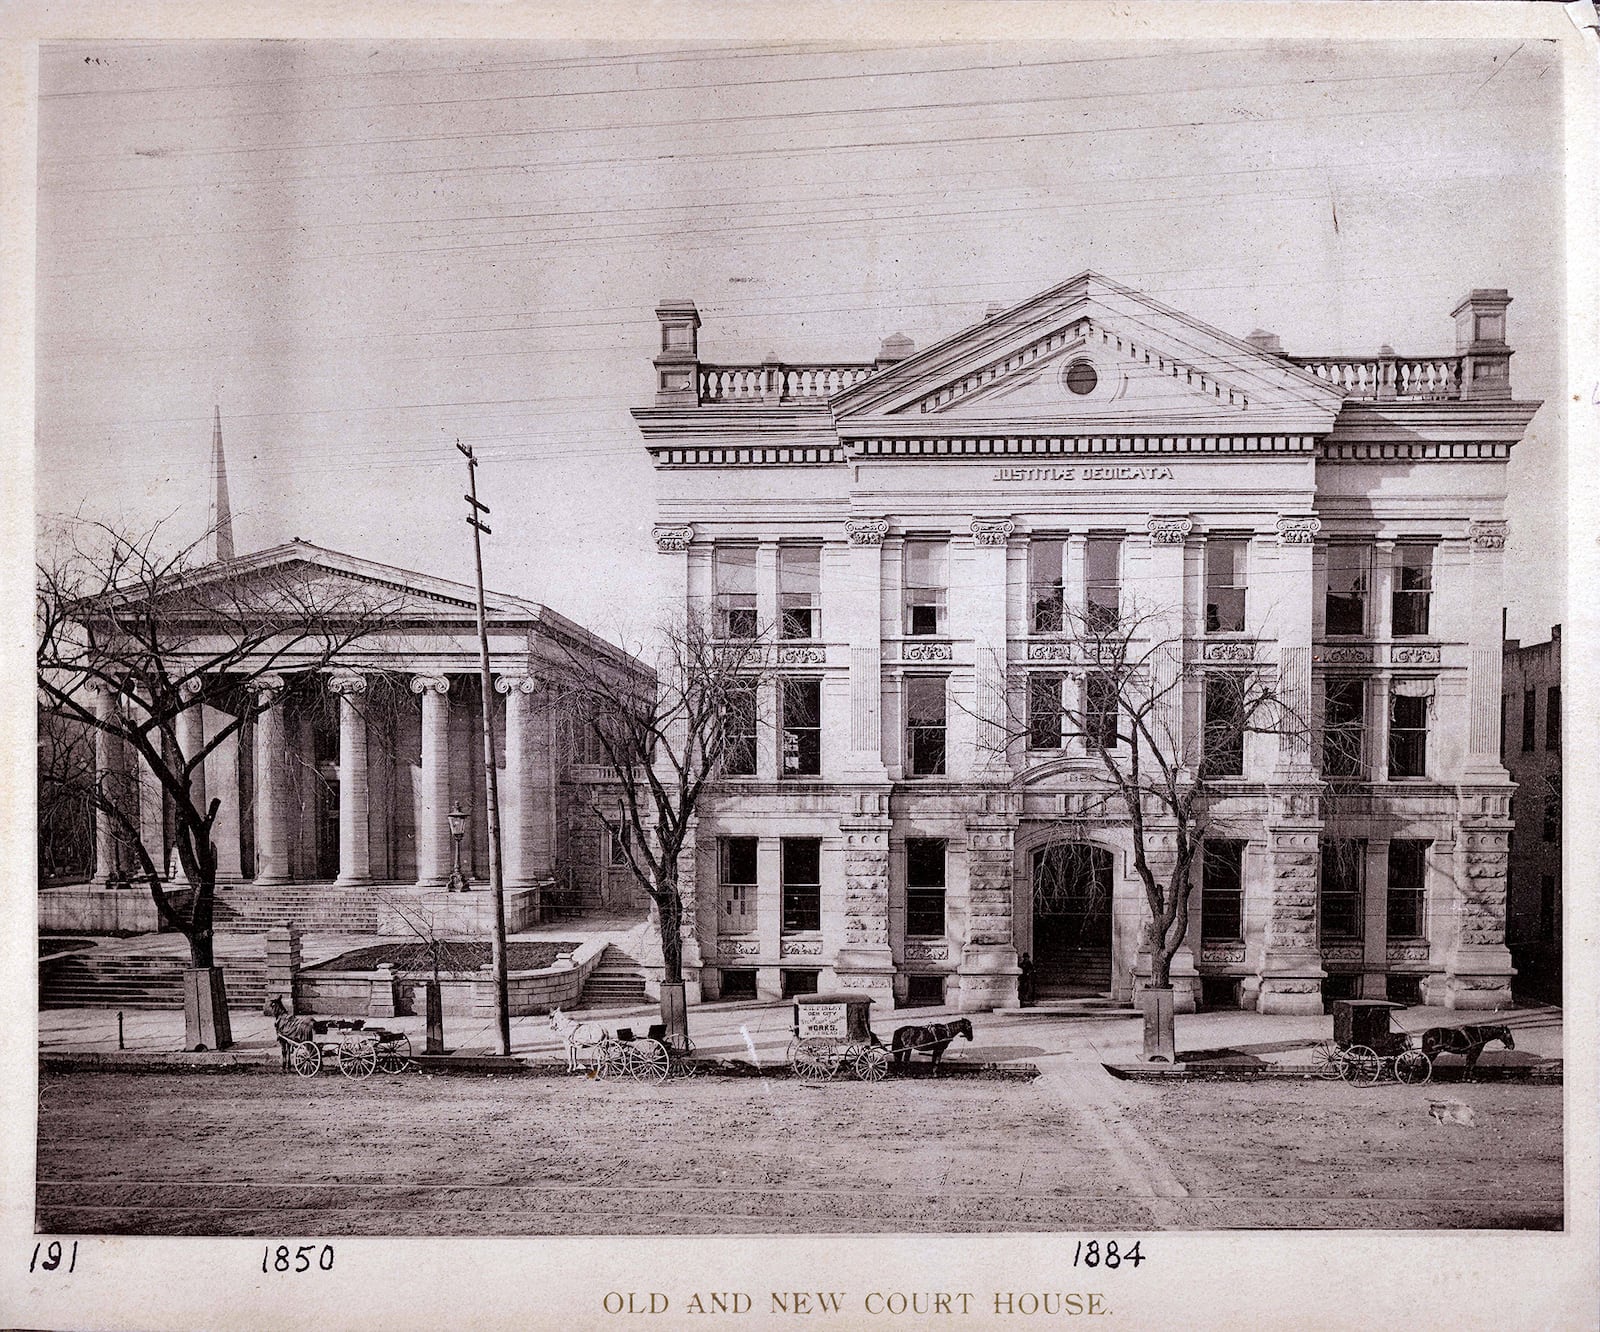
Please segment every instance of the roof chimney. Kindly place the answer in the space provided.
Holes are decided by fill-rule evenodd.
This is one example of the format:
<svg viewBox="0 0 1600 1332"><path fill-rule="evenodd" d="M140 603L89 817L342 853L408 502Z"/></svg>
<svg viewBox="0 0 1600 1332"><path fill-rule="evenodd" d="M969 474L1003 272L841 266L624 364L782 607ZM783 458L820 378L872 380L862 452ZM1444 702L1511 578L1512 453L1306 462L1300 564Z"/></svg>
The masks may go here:
<svg viewBox="0 0 1600 1332"><path fill-rule="evenodd" d="M1251 331L1244 340L1265 354L1277 356L1283 356L1283 351L1279 337L1274 333L1259 328Z"/></svg>
<svg viewBox="0 0 1600 1332"><path fill-rule="evenodd" d="M694 301L663 299L656 310L661 330L660 354L653 359L657 375L656 405L699 405L697 333L701 323Z"/></svg>
<svg viewBox="0 0 1600 1332"><path fill-rule="evenodd" d="M1473 289L1451 312L1457 327L1457 353L1463 357L1461 391L1462 399L1510 399L1509 363L1512 352L1506 341L1506 309L1512 300L1505 289Z"/></svg>
<svg viewBox="0 0 1600 1332"><path fill-rule="evenodd" d="M876 361L876 367L880 368L896 363L909 357L915 350L915 343L903 334L898 332L883 340Z"/></svg>

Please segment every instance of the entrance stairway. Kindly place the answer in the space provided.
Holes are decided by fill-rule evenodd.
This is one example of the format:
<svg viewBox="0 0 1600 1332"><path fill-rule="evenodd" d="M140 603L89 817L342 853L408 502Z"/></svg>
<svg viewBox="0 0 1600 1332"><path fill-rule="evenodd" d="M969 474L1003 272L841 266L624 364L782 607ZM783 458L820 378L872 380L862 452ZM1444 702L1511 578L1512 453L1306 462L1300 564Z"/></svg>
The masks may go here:
<svg viewBox="0 0 1600 1332"><path fill-rule="evenodd" d="M615 944L607 944L580 995L579 1007L621 1007L640 1006L648 1003L643 968L637 960Z"/></svg>
<svg viewBox="0 0 1600 1332"><path fill-rule="evenodd" d="M338 890L327 884L293 884L266 886L244 883L236 885L219 885L215 899L214 917L217 928L237 932L264 932L272 927L294 925L303 931L348 934L376 933L378 929L377 898L374 891Z"/></svg>
<svg viewBox="0 0 1600 1332"><path fill-rule="evenodd" d="M188 965L188 956L133 955L92 950L45 959L41 961L39 1000L40 1009L85 1008L156 1009L183 1009L183 975ZM266 968L264 959L217 957L224 971L230 1008L264 1007L266 997Z"/></svg>

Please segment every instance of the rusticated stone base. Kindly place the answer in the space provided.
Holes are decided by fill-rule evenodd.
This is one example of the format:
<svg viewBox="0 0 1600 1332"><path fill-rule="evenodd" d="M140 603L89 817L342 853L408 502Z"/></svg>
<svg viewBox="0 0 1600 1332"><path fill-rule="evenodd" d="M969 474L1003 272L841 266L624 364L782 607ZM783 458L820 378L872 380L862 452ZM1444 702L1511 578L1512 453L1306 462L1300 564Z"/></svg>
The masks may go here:
<svg viewBox="0 0 1600 1332"><path fill-rule="evenodd" d="M1323 1013L1322 980L1326 977L1316 959L1312 958L1298 964L1279 962L1275 971L1264 973L1260 978L1256 1002L1257 1011L1264 1014L1319 1015Z"/></svg>
<svg viewBox="0 0 1600 1332"><path fill-rule="evenodd" d="M1011 945L991 945L973 944L964 948L957 974L953 998L959 1012L973 1012L1019 1009L1020 1005L1018 986L1020 968L1015 950Z"/></svg>

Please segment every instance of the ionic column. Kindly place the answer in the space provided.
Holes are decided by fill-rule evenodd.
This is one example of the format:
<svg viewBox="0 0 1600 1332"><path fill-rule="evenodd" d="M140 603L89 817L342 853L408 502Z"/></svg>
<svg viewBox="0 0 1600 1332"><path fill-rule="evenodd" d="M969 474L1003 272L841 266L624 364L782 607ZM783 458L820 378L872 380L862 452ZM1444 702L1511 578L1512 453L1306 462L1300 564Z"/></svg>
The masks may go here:
<svg viewBox="0 0 1600 1332"><path fill-rule="evenodd" d="M450 806L450 782L448 757L449 681L446 676L414 676L410 686L422 699L420 807L417 818L417 882L419 886L436 886L447 883L452 869L452 850L447 817Z"/></svg>
<svg viewBox="0 0 1600 1332"><path fill-rule="evenodd" d="M255 882L260 885L282 884L291 881L288 848L288 820L284 792L284 764L287 742L284 708L285 680L274 674L260 677L252 683L261 709L256 719L255 768Z"/></svg>
<svg viewBox="0 0 1600 1332"><path fill-rule="evenodd" d="M1194 525L1188 515L1160 515L1147 518L1149 545L1147 570L1148 604L1134 608L1133 614L1147 616L1147 631L1151 641L1152 688L1161 697L1156 722L1156 734L1166 733L1169 753L1185 755L1184 688L1180 680L1184 659L1184 587L1187 541Z"/></svg>
<svg viewBox="0 0 1600 1332"><path fill-rule="evenodd" d="M205 748L204 706L200 698L202 687L200 681L191 679L180 686L180 694L191 702L177 717L175 730L182 761L186 764L193 763L189 778L190 800L196 811L203 816L207 808L205 765L193 761Z"/></svg>
<svg viewBox="0 0 1600 1332"><path fill-rule="evenodd" d="M503 828L505 847L505 885L510 888L525 888L551 877L552 825L548 784L540 779L545 769L537 732L539 719L533 699L538 687L532 679L501 676L496 678L495 689L506 696L505 730L505 781L500 793L506 813Z"/></svg>
<svg viewBox="0 0 1600 1332"><path fill-rule="evenodd" d="M158 872L164 877L166 861L164 810L164 793L159 778L130 744L126 751L128 761L132 768L138 803L138 823L140 840ZM157 748L161 743L160 732L152 728L149 734ZM130 873L142 874L142 867L135 863L128 866ZM139 701L140 710L148 717L148 707Z"/></svg>
<svg viewBox="0 0 1600 1332"><path fill-rule="evenodd" d="M974 544L970 560L970 584L966 595L965 619L973 639L975 736L971 755L951 753L951 773L959 777L969 762L974 776L1002 777L1007 765L1008 737L1005 685L1008 659L1008 642L1006 617L1009 543L1015 525L1009 517L989 518L975 517L970 524Z"/></svg>
<svg viewBox="0 0 1600 1332"><path fill-rule="evenodd" d="M339 873L335 883L341 886L361 885L371 882L368 834L368 775L366 722L358 703L359 695L365 691L366 683L364 676L350 674L331 677L329 687L339 698Z"/></svg>
<svg viewBox="0 0 1600 1332"><path fill-rule="evenodd" d="M1276 780L1303 783L1314 781L1310 747L1312 710L1311 689L1312 616L1314 601L1313 556L1321 519L1311 514L1281 516L1276 523L1279 540L1276 577L1273 588L1277 601L1272 618L1278 629L1279 692L1289 715L1279 734Z"/></svg>
<svg viewBox="0 0 1600 1332"><path fill-rule="evenodd" d="M882 545L890 524L886 518L847 519L845 529L848 547L842 562L845 576L836 588L829 588L823 609L829 623L841 625L849 641L849 668L850 720L846 772L851 778L886 780L882 751Z"/></svg>
<svg viewBox="0 0 1600 1332"><path fill-rule="evenodd" d="M104 806L106 802L117 798L119 745L117 736L104 727L115 726L120 704L117 692L104 684L90 684L94 713L100 724L95 730L95 780L98 797L95 810L95 861L92 878L94 882L108 885L117 877L118 865L116 826L112 816Z"/></svg>

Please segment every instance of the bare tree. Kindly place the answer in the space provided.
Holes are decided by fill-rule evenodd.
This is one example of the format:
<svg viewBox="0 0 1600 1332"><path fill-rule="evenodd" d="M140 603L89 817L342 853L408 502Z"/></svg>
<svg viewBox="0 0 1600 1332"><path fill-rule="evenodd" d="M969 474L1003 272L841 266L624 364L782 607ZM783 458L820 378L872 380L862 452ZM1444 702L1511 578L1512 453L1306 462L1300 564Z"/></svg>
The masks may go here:
<svg viewBox="0 0 1600 1332"><path fill-rule="evenodd" d="M1165 609L1118 612L1096 604L1080 609L1052 606L1071 652L1057 669L1027 674L1020 691L1013 691L1004 724L994 728L998 745L1027 752L1028 763L1019 765L1017 780L1036 780L1040 763L1071 767L1091 783L1084 795L1087 806L1127 820L1134 868L1144 890L1149 917L1143 942L1150 959L1149 989L1170 992L1172 961L1187 937L1193 870L1204 840L1210 808L1226 780L1243 775L1247 735L1303 735L1306 726L1273 668L1247 660L1199 665L1185 663L1179 616ZM1145 1055L1173 1049L1172 1007L1158 1005L1159 1023L1146 1028ZM1202 709L1198 726L1186 717L1186 702ZM1058 865L1058 873L1083 869Z"/></svg>
<svg viewBox="0 0 1600 1332"><path fill-rule="evenodd" d="M767 673L769 649L763 634L734 638L719 636L711 616L692 614L662 627L654 636L654 650L642 646L634 655L655 662L654 675L598 668L592 658L572 652L556 683L555 696L589 746L614 771L619 809L593 800L593 811L618 844L628 868L655 905L663 960L662 1016L670 1037L681 1045L688 1033L683 1001L682 939L684 897L680 883L680 860L689 847L699 804L730 758L754 755L758 686Z"/></svg>
<svg viewBox="0 0 1600 1332"><path fill-rule="evenodd" d="M213 836L224 795L206 792L200 776L206 759L270 707L271 694L252 688L285 671L316 671L380 627L390 606L387 596L373 588L328 576L309 562L205 564L199 542L172 550L159 526L138 534L82 520L59 524L44 540L36 567L36 679L41 710L93 737L93 745L60 745L40 754L41 807L75 796L93 807L135 879L147 885L161 920L186 938L195 970L215 968L213 928L218 855ZM182 871L184 891L173 891L163 883L164 833L151 835L140 818L139 768L159 785ZM226 720L196 745L179 718L202 703L218 707ZM219 981L212 983L222 1005L221 1030L226 1031L225 992Z"/></svg>

